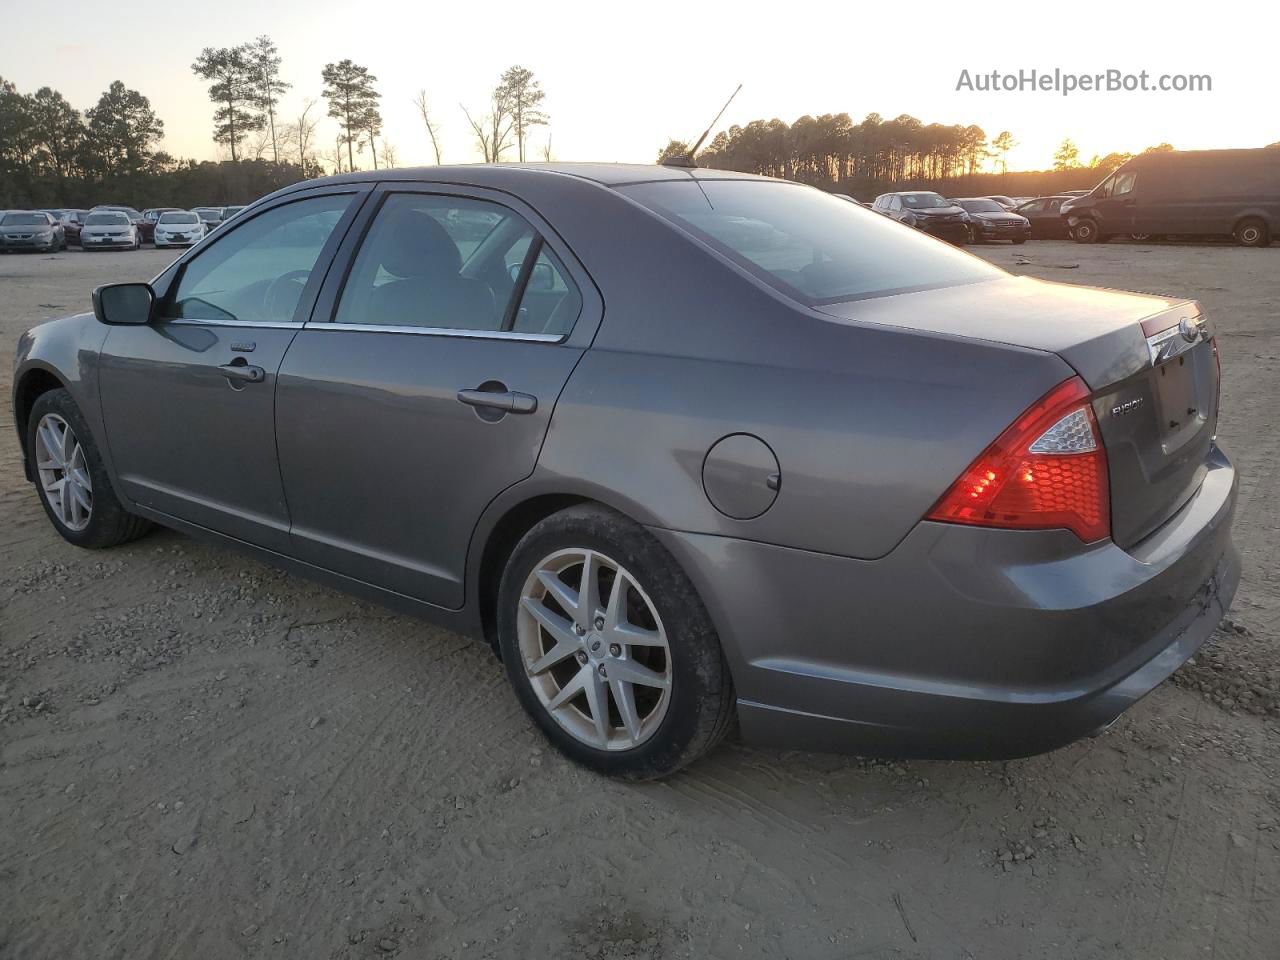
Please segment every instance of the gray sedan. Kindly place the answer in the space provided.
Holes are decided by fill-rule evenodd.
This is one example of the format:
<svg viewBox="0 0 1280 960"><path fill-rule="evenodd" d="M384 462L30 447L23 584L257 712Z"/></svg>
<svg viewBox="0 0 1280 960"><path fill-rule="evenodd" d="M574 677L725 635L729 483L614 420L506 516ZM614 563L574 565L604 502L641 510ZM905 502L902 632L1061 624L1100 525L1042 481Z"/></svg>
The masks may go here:
<svg viewBox="0 0 1280 960"><path fill-rule="evenodd" d="M913 229L806 186L726 172L637 165L506 165L360 173L298 184L254 204L151 281L99 287L91 312L36 326L18 342L13 406L29 476L57 533L81 547L108 547L142 535L152 522L241 548L268 561L483 638L499 655L519 700L552 742L575 760L611 775L663 776L707 752L736 723L746 740L792 747L936 757L1010 757L1050 749L1102 728L1190 657L1223 615L1240 577L1230 531L1238 478L1215 440L1219 376L1212 322L1195 302L1021 279Z"/></svg>

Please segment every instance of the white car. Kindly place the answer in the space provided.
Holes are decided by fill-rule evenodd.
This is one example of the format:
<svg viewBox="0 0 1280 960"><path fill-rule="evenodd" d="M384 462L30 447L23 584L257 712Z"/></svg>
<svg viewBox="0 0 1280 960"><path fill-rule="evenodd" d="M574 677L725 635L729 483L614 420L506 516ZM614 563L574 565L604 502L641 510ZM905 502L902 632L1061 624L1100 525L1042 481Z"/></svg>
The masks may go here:
<svg viewBox="0 0 1280 960"><path fill-rule="evenodd" d="M126 213L112 210L98 210L91 212L85 217L80 234L79 242L83 250L104 249L113 248L138 250L142 246L138 229Z"/></svg>
<svg viewBox="0 0 1280 960"><path fill-rule="evenodd" d="M170 211L161 214L157 221L154 236L154 243L157 248L165 248L173 246L189 246L201 240L206 234L206 226L197 214L191 211Z"/></svg>

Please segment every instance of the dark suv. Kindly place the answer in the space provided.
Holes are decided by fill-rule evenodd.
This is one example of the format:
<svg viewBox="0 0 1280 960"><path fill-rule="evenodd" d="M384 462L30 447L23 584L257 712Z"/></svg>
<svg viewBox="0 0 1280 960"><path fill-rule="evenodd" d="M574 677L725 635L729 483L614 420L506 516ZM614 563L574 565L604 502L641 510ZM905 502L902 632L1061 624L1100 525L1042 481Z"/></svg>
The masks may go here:
<svg viewBox="0 0 1280 960"><path fill-rule="evenodd" d="M1243 246L1265 247L1280 228L1280 148L1171 152L1145 154L1132 158L1085 196L1063 203L1061 211L1078 243L1102 242L1114 236L1154 237L1161 236L1230 236Z"/></svg>
<svg viewBox="0 0 1280 960"><path fill-rule="evenodd" d="M967 242L970 220L964 209L934 192L928 191L906 191L883 194L877 197L873 205L873 209L900 222L959 245Z"/></svg>

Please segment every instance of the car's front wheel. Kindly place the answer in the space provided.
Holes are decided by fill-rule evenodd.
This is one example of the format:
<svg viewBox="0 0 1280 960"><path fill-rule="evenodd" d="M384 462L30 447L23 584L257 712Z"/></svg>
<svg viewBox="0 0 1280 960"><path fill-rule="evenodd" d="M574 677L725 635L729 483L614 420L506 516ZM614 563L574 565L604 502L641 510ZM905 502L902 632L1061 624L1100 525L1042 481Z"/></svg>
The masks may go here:
<svg viewBox="0 0 1280 960"><path fill-rule="evenodd" d="M1072 229L1072 236L1076 243L1089 244L1101 242L1102 238L1097 224L1091 218L1083 218L1076 223Z"/></svg>
<svg viewBox="0 0 1280 960"><path fill-rule="evenodd" d="M149 522L126 511L114 494L106 469L87 424L67 389L55 389L42 394L34 404L28 420L28 452L33 464L39 497L50 520L62 538L78 546L93 548L113 546L137 538L151 528Z"/></svg>
<svg viewBox="0 0 1280 960"><path fill-rule="evenodd" d="M551 741L570 758L601 773L633 779L649 779L670 774L706 753L725 735L734 714L732 685L713 624L691 583L662 546L641 526L602 506L582 505L559 512L538 523L519 541L509 560L499 589L497 619L500 653L520 701Z"/></svg>

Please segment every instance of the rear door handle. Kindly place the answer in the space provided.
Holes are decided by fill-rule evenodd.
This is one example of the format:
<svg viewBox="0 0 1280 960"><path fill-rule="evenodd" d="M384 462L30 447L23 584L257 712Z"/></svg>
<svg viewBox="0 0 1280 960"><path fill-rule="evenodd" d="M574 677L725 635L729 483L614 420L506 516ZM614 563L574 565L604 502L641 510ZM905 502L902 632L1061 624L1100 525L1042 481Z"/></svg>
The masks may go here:
<svg viewBox="0 0 1280 960"><path fill-rule="evenodd" d="M237 380L252 383L263 382L266 373L262 367L254 365L229 363L221 365L217 368L220 373L229 380Z"/></svg>
<svg viewBox="0 0 1280 960"><path fill-rule="evenodd" d="M495 409L506 413L521 414L533 414L537 408L537 398L531 395L513 391L493 392L475 389L458 390L457 398L461 403L474 407Z"/></svg>

